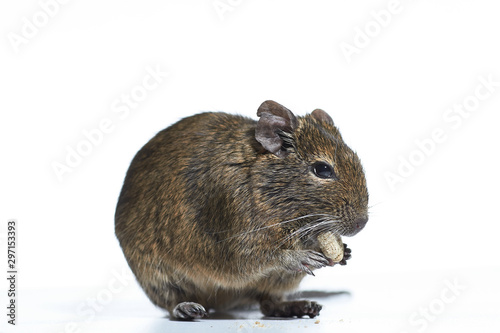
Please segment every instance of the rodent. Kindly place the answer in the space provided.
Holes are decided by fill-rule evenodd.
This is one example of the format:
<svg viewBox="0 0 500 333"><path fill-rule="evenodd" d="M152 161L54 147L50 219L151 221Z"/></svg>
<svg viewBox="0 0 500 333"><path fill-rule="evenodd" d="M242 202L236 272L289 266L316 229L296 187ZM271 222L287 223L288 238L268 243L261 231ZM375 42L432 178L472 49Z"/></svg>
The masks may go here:
<svg viewBox="0 0 500 333"><path fill-rule="evenodd" d="M325 111L318 109L305 116L296 116L285 107L273 101L264 101L257 110L258 122L246 117L219 112L207 112L185 118L158 133L136 154L127 172L117 205L115 217L115 232L129 265L146 294L154 304L167 310L172 318L189 320L207 317L209 309L220 310L259 302L264 316L297 317L318 315L322 306L313 301L287 301L286 296L297 288L304 276L319 268L332 264L320 251L316 237L325 230L344 236L353 236L363 228L368 220L368 194L364 171L357 154L346 145L332 119ZM350 256L350 250L346 249L343 265Z"/></svg>

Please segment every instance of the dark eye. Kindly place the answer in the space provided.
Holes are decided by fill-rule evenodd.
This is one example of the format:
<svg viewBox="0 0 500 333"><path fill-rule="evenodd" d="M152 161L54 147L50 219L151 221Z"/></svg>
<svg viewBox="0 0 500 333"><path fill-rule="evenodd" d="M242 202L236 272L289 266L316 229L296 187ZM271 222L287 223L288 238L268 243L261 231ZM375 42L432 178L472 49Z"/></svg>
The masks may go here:
<svg viewBox="0 0 500 333"><path fill-rule="evenodd" d="M317 162L312 166L312 170L317 177L325 179L331 178L335 178L335 174L333 170L333 167L326 163L322 162Z"/></svg>

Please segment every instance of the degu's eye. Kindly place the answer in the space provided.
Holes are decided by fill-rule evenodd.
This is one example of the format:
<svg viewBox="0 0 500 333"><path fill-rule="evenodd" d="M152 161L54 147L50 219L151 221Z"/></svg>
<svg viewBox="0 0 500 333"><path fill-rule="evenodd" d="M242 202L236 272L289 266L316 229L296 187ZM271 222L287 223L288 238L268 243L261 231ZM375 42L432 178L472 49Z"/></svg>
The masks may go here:
<svg viewBox="0 0 500 333"><path fill-rule="evenodd" d="M325 179L336 178L334 171L332 166L324 162L318 162L312 165L312 170L315 175L320 178Z"/></svg>

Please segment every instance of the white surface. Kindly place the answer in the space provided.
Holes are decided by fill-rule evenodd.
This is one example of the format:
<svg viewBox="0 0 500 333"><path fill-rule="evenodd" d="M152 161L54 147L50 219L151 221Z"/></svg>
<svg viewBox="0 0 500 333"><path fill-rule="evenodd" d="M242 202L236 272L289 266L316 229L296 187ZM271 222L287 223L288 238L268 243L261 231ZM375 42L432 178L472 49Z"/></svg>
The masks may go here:
<svg viewBox="0 0 500 333"><path fill-rule="evenodd" d="M312 319L274 319L264 318L257 309L249 310L237 310L226 313L211 313L211 318L194 322L179 322L169 320L164 311L154 308L134 282L115 295L108 301L99 303L105 289L25 291L20 298L22 306L18 326L5 332L185 332L192 329L199 331L245 332L263 330L270 332L301 331L306 328L328 332L415 332L498 332L500 328L500 288L497 282L500 278L500 269L454 270L418 272L398 272L353 274L342 270L347 268L334 267L317 271L317 277L306 278L301 289L311 291L320 290L324 293L333 292L345 292L337 295L322 295L304 292L306 298L318 301L324 306L320 316Z"/></svg>
<svg viewBox="0 0 500 333"><path fill-rule="evenodd" d="M117 276L128 270L114 235L113 214L126 169L135 153L149 138L181 117L208 110L224 110L254 117L260 102L272 98L301 115L319 107L330 113L349 145L359 153L366 170L372 208L367 228L347 242L354 252L348 267L320 270L315 278L306 280L302 289L352 291L352 296L320 300L325 306L318 325L315 320L263 321L257 312L241 314L245 319L207 320L187 326L220 330L253 330L257 319L267 328L292 329L304 326L341 331L419 332L419 326L409 324L409 316L439 297L446 279L459 278L468 288L423 331L498 331L499 218L498 211L500 181L498 153L500 113L500 45L498 41L500 5L493 1L401 0L398 12L348 60L341 51L342 43L360 42L357 30L375 26L374 14L390 8L391 1L226 1L234 6L221 20L211 1L172 1L67 1L16 50L8 39L14 34L22 34L27 20L43 16L42 1L3 1L0 8L0 102L0 155L0 247L5 247L5 222L13 217L19 222L19 331L64 332L64 325L75 320L80 331L171 331L189 324L166 321L164 313L155 309L130 279L125 279L121 289ZM84 158L59 180L52 167L53 162L64 163L70 150L86 141L85 133L102 126L107 132ZM113 298L89 323L88 299L99 296ZM145 84L150 88L143 100L128 109L123 99ZM168 72L153 89L147 78L151 71ZM403 181L391 187L386 178L388 173L399 173ZM472 111L459 113L457 106L478 101ZM7 300L4 283L0 286L0 308ZM417 158L411 171L402 161ZM9 330L3 318L0 322L0 331ZM0 249L0 267L7 260ZM428 140L436 140L431 150ZM494 84L483 84L489 77Z"/></svg>

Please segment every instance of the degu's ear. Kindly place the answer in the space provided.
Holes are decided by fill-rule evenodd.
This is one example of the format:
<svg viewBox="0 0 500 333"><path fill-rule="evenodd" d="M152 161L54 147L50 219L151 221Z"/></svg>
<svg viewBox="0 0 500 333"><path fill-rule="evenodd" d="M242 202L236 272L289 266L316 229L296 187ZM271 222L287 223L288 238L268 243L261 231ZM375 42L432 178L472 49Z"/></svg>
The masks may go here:
<svg viewBox="0 0 500 333"><path fill-rule="evenodd" d="M283 139L280 137L279 132L283 132L292 133L297 128L298 124L297 118L295 116L292 112L280 104L270 100L267 100L261 104L257 112L257 114L260 118L257 124L255 135L256 140L267 150L272 153L281 158L287 157L287 152L282 148L283 144Z"/></svg>
<svg viewBox="0 0 500 333"><path fill-rule="evenodd" d="M319 121L322 121L332 125L334 125L333 119L323 110L321 109L315 109L311 114L311 116L315 119Z"/></svg>

